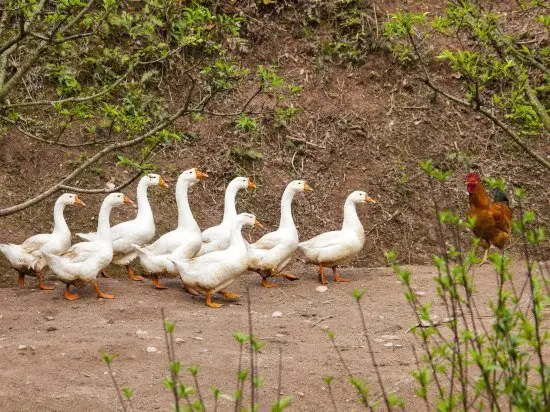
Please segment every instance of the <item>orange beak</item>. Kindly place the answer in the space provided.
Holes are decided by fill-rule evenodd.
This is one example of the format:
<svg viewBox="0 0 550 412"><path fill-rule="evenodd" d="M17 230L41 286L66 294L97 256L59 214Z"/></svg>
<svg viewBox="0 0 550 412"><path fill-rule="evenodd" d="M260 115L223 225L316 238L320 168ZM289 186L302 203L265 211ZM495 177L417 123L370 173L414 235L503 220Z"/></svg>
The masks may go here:
<svg viewBox="0 0 550 412"><path fill-rule="evenodd" d="M307 191L312 192L313 190L306 182L304 185L304 190Z"/></svg>
<svg viewBox="0 0 550 412"><path fill-rule="evenodd" d="M132 204L133 206L134 202L132 200L125 195L124 194L123 203L126 204Z"/></svg>
<svg viewBox="0 0 550 412"><path fill-rule="evenodd" d="M159 178L159 186L163 187L164 188L168 188L168 184L160 177Z"/></svg>
<svg viewBox="0 0 550 412"><path fill-rule="evenodd" d="M248 182L248 188L251 189L255 189L256 187L256 186L250 179Z"/></svg>
<svg viewBox="0 0 550 412"><path fill-rule="evenodd" d="M372 198L368 196L366 196L365 201L365 202L376 203L376 199Z"/></svg>
<svg viewBox="0 0 550 412"><path fill-rule="evenodd" d="M77 205L86 206L84 202L77 196L79 195L75 195L75 199L74 204Z"/></svg>
<svg viewBox="0 0 550 412"><path fill-rule="evenodd" d="M262 228L264 228L264 227L256 218L254 225L254 226Z"/></svg>
<svg viewBox="0 0 550 412"><path fill-rule="evenodd" d="M207 178L208 176L207 174L201 171L197 168L195 168L195 171L197 179L201 180Z"/></svg>

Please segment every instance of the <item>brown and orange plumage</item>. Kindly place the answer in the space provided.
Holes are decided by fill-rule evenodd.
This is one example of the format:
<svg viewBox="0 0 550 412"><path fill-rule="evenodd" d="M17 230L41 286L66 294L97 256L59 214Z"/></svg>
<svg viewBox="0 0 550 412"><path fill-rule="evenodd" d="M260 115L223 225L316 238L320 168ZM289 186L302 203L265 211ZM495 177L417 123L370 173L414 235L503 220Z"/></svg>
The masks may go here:
<svg viewBox="0 0 550 412"><path fill-rule="evenodd" d="M467 191L469 192L469 209L467 215L469 217L475 217L476 221L473 230L474 235L481 240L481 246L485 249L484 257L481 264L485 263L490 245L493 245L502 251L506 245L510 242L511 232L511 228L512 212L506 203L507 199L504 193L498 193L494 200L503 200L493 202L492 203L481 181L480 175L476 173L469 173L466 178Z"/></svg>

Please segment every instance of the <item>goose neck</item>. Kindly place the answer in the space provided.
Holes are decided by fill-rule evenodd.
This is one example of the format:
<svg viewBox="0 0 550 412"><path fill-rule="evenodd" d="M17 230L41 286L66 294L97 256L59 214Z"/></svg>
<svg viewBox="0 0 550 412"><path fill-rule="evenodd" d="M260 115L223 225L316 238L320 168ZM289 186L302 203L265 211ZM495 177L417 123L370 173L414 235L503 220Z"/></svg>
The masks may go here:
<svg viewBox="0 0 550 412"><path fill-rule="evenodd" d="M98 218L98 223L97 232L98 238L103 239L111 239L110 224L110 214L113 206L109 202L104 202L101 206Z"/></svg>
<svg viewBox="0 0 550 412"><path fill-rule="evenodd" d="M246 244L242 235L242 231L243 223L238 221L239 220L235 220L232 225L231 229L230 238L230 247L232 248L241 247L241 246L246 248Z"/></svg>
<svg viewBox="0 0 550 412"><path fill-rule="evenodd" d="M149 220L154 222L153 216L147 193L149 185L146 179L142 179L139 183L137 189L137 197L138 211L136 219L140 219Z"/></svg>
<svg viewBox="0 0 550 412"><path fill-rule="evenodd" d="M54 234L63 234L70 233L68 226L64 218L64 211L66 204L59 199L55 202L54 211Z"/></svg>
<svg viewBox="0 0 550 412"><path fill-rule="evenodd" d="M293 219L292 210L292 201L297 191L292 188L287 186L283 194L281 201L281 210L280 223L279 228L295 228L295 224Z"/></svg>
<svg viewBox="0 0 550 412"><path fill-rule="evenodd" d="M222 224L230 224L237 215L236 208L236 196L239 189L235 184L230 183L227 188L225 193L224 200L224 214Z"/></svg>
<svg viewBox="0 0 550 412"><path fill-rule="evenodd" d="M188 180L181 179L181 181L178 181L176 188L176 200L178 211L178 228L188 228L192 229L199 228L197 224L192 213L188 200L188 192L189 188L192 184Z"/></svg>
<svg viewBox="0 0 550 412"><path fill-rule="evenodd" d="M356 207L356 203L352 199L348 198L345 203L344 208L344 216L342 228L344 230L351 230L356 231L358 230L363 231L363 227L359 218L357 214Z"/></svg>

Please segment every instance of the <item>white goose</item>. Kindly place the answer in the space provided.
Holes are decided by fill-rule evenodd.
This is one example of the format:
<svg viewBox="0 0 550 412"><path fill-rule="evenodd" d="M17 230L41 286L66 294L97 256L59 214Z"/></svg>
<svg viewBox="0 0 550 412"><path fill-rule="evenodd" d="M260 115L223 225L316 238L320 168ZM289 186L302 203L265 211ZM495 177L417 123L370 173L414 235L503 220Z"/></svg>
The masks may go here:
<svg viewBox="0 0 550 412"><path fill-rule="evenodd" d="M135 219L117 224L110 229L113 243L113 255L112 263L116 265L125 266L129 275L130 279L137 281L143 280L142 276L136 276L130 264L137 256L137 252L132 245L135 244L142 246L150 242L154 238L155 232L155 224L153 215L147 194L147 191L150 186L160 186L166 189L168 186L158 174L148 174L140 179L137 189L137 200L138 212ZM77 235L84 240L91 241L97 238L97 233L87 233L89 234L78 233ZM103 269L103 275L107 277L106 271Z"/></svg>
<svg viewBox="0 0 550 412"><path fill-rule="evenodd" d="M227 187L224 199L224 214L221 224L207 229L202 232L202 239L203 243L201 248L197 255L200 256L214 251L226 249L229 245L230 231L232 226L232 222L237 215L235 202L238 191L242 189L255 188L255 184L247 177L237 177L231 181Z"/></svg>
<svg viewBox="0 0 550 412"><path fill-rule="evenodd" d="M115 206L133 202L122 193L112 193L105 198L101 206L98 218L97 234L94 240L87 242L82 242L75 244L63 254L59 256L47 253L44 254L45 259L51 269L59 280L66 283L65 296L67 300L74 300L79 298L79 295L70 293L70 285L74 284L78 286L91 282L99 298L112 299L115 297L101 291L96 281L97 276L99 272L110 264L113 256L113 247L112 237L109 220L111 209Z"/></svg>
<svg viewBox="0 0 550 412"><path fill-rule="evenodd" d="M362 203L369 202L376 203L376 200L372 199L364 191L354 191L347 198L344 205L344 216L342 230L328 232L318 235L307 241L298 244L298 251L305 257L305 262L315 264L319 266L319 276L322 284L327 284L324 272L324 267L331 267L334 275L333 280L336 282L346 282L350 280L341 277L336 270L337 266L347 263L353 259L360 251L364 247L365 237L364 230L356 211L356 203Z"/></svg>
<svg viewBox="0 0 550 412"><path fill-rule="evenodd" d="M290 261L299 243L299 236L292 215L292 201L296 193L306 191L312 191L311 187L303 180L294 180L287 185L281 199L281 214L279 227L276 231L266 234L257 241L249 246L249 265L248 269L256 272L262 276L262 285L265 287L274 287L278 285L267 281L267 277L283 277L289 280L295 280L299 279L295 275L281 272Z"/></svg>
<svg viewBox="0 0 550 412"><path fill-rule="evenodd" d="M24 241L21 245L11 244L0 244L0 250L6 257L12 266L19 274L18 284L22 289L24 286L24 280L26 275L36 276L38 281L39 288L43 290L53 290L55 286L47 285L43 283L42 273L46 266L46 262L43 258L41 252L55 254L59 254L64 252L71 246L71 233L64 218L64 210L66 205L85 205L76 194L67 193L60 196L57 200L54 207L54 228L52 234L39 234L31 237Z"/></svg>
<svg viewBox="0 0 550 412"><path fill-rule="evenodd" d="M261 226L254 215L246 213L242 213L235 218L231 229L230 240L230 244L228 248L220 251L216 251L191 259L180 259L173 257L169 258L174 262L184 284L193 289L203 291L206 296L206 305L216 308L223 305L211 301L211 294L219 291L224 297L232 299L240 297L237 295L223 290L248 268L248 257L247 244L242 235L241 230L244 225L254 226L252 225Z"/></svg>
<svg viewBox="0 0 550 412"><path fill-rule="evenodd" d="M176 201L178 208L178 225L176 229L163 235L152 244L144 247L134 244L143 267L147 272L151 274L155 287L159 289L165 289L166 287L160 284L158 278L158 273L165 273L177 275L174 264L166 258L174 252L174 256L185 259L194 257L200 249L202 244L200 228L194 218L188 202L188 189L198 181L209 176L198 169L194 168L185 171L179 175L176 187Z"/></svg>

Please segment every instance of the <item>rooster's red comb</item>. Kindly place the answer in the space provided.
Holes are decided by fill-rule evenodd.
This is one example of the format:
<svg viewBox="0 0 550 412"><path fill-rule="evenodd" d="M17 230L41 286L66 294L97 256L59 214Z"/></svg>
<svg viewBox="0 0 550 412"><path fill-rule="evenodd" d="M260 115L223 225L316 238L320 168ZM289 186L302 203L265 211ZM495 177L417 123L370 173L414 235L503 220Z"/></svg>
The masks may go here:
<svg viewBox="0 0 550 412"><path fill-rule="evenodd" d="M481 181L481 178L479 174L474 172L470 172L472 173L468 173L465 180L467 182L477 182Z"/></svg>

